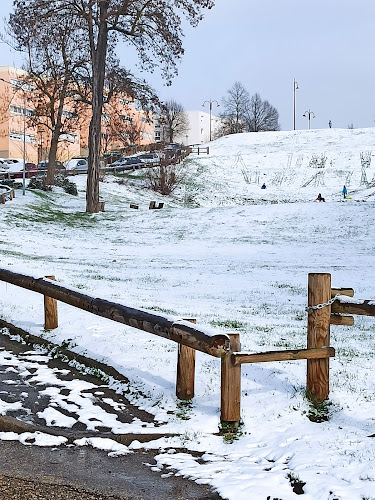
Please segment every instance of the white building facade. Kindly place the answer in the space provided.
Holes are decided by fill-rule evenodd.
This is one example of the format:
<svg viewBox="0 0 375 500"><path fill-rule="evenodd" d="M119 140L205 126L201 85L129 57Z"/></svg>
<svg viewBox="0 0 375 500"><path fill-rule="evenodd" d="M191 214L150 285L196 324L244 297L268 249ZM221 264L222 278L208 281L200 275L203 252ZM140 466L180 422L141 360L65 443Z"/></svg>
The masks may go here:
<svg viewBox="0 0 375 500"><path fill-rule="evenodd" d="M198 110L185 112L189 121L189 130L183 135L179 137L176 137L176 142L186 145L202 144L210 141L210 126L211 128L211 139L213 140L222 123L222 119L219 117L212 114L210 120L210 114L206 112Z"/></svg>
<svg viewBox="0 0 375 500"><path fill-rule="evenodd" d="M215 137L216 133L222 124L223 120L219 117L212 114L210 120L210 114L203 111L196 110L194 111L185 111L189 122L189 128L185 133L174 138L174 142L175 142L185 145L193 145L205 143L210 141L210 126L211 128L211 135L212 141ZM156 117L154 123L155 143L169 139L163 137L163 127L158 122Z"/></svg>

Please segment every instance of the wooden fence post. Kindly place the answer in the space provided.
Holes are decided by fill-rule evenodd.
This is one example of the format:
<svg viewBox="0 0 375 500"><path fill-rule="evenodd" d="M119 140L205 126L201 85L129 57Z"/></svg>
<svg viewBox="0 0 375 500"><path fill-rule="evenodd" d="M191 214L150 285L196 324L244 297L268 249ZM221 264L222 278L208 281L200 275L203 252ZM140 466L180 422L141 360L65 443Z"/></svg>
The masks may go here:
<svg viewBox="0 0 375 500"><path fill-rule="evenodd" d="M235 365L232 356L232 352L240 352L240 335L236 333L237 334L228 334L230 341L230 351L222 357L221 366L221 422L240 423L241 390L241 364Z"/></svg>
<svg viewBox="0 0 375 500"><path fill-rule="evenodd" d="M330 330L331 306L329 305L318 309L310 310L308 314L307 339L307 348L310 349L316 348L329 347L330 341ZM307 396L321 401L328 399L329 391L329 357L322 359L307 359ZM308 277L308 306L314 306L328 302L331 298L331 275L327 273L310 273Z"/></svg>
<svg viewBox="0 0 375 500"><path fill-rule="evenodd" d="M57 301L54 299L45 295L44 296L44 304L45 320L45 324L44 328L47 330L54 329L58 327ZM55 276L46 276L47 279L55 280Z"/></svg>
<svg viewBox="0 0 375 500"><path fill-rule="evenodd" d="M178 344L177 378L176 383L176 395L179 400L191 400L194 396L195 370L195 349L182 344ZM188 319L185 321L189 321L192 323L196 324L196 319Z"/></svg>

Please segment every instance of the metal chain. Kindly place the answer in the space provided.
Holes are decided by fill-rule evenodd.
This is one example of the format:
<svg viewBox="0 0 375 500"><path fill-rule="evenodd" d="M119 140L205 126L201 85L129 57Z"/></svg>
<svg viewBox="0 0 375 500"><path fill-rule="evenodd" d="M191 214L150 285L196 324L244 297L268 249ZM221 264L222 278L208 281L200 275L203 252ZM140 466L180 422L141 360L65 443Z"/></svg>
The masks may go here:
<svg viewBox="0 0 375 500"><path fill-rule="evenodd" d="M308 313L312 312L312 311L321 309L330 305L338 299L339 295L340 294L336 294L335 296L328 301L324 303L313 306L306 306L305 309Z"/></svg>

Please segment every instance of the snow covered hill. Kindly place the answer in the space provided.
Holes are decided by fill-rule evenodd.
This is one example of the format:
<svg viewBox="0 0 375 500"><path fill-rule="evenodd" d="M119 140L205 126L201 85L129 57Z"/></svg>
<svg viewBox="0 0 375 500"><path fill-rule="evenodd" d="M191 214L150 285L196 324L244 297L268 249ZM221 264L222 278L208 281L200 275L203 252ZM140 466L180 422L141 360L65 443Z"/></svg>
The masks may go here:
<svg viewBox="0 0 375 500"><path fill-rule="evenodd" d="M375 203L374 166L370 161L375 141L375 129L329 130L241 134L210 142L210 155L191 155L185 160L186 182L173 196L165 197L145 188L144 170L132 173L127 180L106 176L99 189L107 210L93 215L85 214L85 176L77 176L78 196L74 197L57 188L50 192L29 191L0 207L0 266L21 273L43 276L55 275L58 281L91 295L180 318L196 318L198 324L218 331L239 332L243 350L255 352L306 347L306 325L307 277L309 272L331 272L334 286L355 288L355 298L374 298L375 252ZM178 473L212 486L227 500L297 499L293 484L303 485L304 500L359 500L375 498L374 423L375 378L374 361L374 318L357 316L354 326L331 326L331 343L337 353L330 361L330 401L325 410L329 420L318 423L307 418L313 411L305 396L306 361L247 364L242 366L241 433L231 444L218 435L220 399L220 362L199 352L196 361L196 390L192 405L183 406L175 397L177 344L59 303L59 328L44 331L42 298L35 293L0 282L0 317L35 335L39 335L115 367L129 382L114 387L126 391L131 402L153 414L158 422L157 432L176 433L175 437L152 441L148 446L134 441L129 450L145 446L156 449L157 470L170 474ZM150 200L164 201L164 210L148 210ZM344 183L348 187L350 199L344 200L341 193ZM1 433L0 439L19 439L12 433ZM320 191L328 202L313 202ZM139 420L129 424L129 431L140 428ZM139 210L130 209L129 203L139 204Z"/></svg>
<svg viewBox="0 0 375 500"><path fill-rule="evenodd" d="M255 203L260 202L289 202L314 200L319 192L329 201L336 201L342 198L342 189L345 184L352 199L365 199L375 194L375 161L371 162L375 143L375 128L365 129L332 129L272 132L237 134L223 137L209 144L211 154L199 156L192 154L189 161L194 180L186 188L185 196L200 206ZM264 182L267 187L266 191L259 189Z"/></svg>

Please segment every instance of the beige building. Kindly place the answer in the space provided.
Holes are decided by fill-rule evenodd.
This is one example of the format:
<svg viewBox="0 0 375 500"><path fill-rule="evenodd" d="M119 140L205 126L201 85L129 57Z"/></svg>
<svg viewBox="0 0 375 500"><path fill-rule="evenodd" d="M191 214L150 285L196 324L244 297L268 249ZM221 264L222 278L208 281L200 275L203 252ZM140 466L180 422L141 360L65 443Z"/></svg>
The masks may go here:
<svg viewBox="0 0 375 500"><path fill-rule="evenodd" d="M38 127L30 126L28 117L33 114L32 98L33 88L32 84L25 84L23 80L25 74L23 70L7 66L0 66L0 158L12 158L23 159L24 153L27 161L36 163L48 157L50 137L50 130L42 124ZM152 143L154 134L152 118L150 122L143 110L137 108L134 100L125 98L119 98L103 111L102 122L102 147L103 153L124 148L126 144L146 145ZM60 136L57 157L60 161L65 161L75 156L87 156L87 149L90 118L90 108L83 108L69 132ZM72 110L64 109L63 113L68 117ZM137 133L131 133L136 129Z"/></svg>

